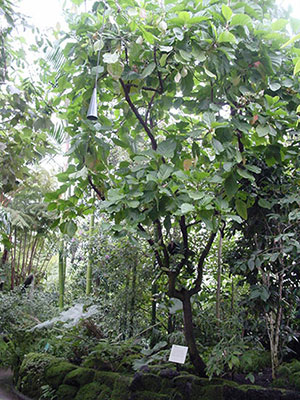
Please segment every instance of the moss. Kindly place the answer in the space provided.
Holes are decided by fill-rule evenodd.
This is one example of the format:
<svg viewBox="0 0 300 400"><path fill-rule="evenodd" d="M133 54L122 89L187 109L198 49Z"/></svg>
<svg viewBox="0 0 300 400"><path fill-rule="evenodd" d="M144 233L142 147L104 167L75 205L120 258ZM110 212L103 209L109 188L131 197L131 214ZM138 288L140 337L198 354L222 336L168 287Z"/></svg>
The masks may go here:
<svg viewBox="0 0 300 400"><path fill-rule="evenodd" d="M96 371L94 376L94 380L111 388L113 388L116 380L119 379L120 375L120 374L114 372L102 371Z"/></svg>
<svg viewBox="0 0 300 400"><path fill-rule="evenodd" d="M244 353L240 358L240 364L239 371L245 373L262 371L262 370L271 366L271 361L270 352L257 350L249 350Z"/></svg>
<svg viewBox="0 0 300 400"><path fill-rule="evenodd" d="M202 388L201 399L202 400L222 400L223 398L223 386L221 385L212 385L210 386L209 386ZM193 397L191 397L191 400L196 400L200 397L197 397L197 394L193 394Z"/></svg>
<svg viewBox="0 0 300 400"><path fill-rule="evenodd" d="M27 395L32 398L39 398L42 393L41 387L47 385L47 382L45 378L45 371L48 366L56 359L52 356L47 354L33 353L28 353L24 358L19 371L19 378L17 384L17 388L23 393Z"/></svg>
<svg viewBox="0 0 300 400"><path fill-rule="evenodd" d="M150 373L143 373L139 372L137 373L136 373L131 383L130 388L131 390L136 391L140 390L147 391L152 390L150 391L159 392L160 390L162 385L161 381L162 379L158 376L154 374Z"/></svg>
<svg viewBox="0 0 300 400"><path fill-rule="evenodd" d="M289 377L289 376L291 373L290 369L285 365L283 365L279 367L278 372L278 376L285 377Z"/></svg>
<svg viewBox="0 0 300 400"><path fill-rule="evenodd" d="M102 390L100 394L97 398L97 400L111 400L111 389L106 386L107 385L102 385Z"/></svg>
<svg viewBox="0 0 300 400"><path fill-rule="evenodd" d="M114 385L111 397L111 400L129 400L130 396L130 390L129 388L131 380L129 377L120 376L117 380L116 378Z"/></svg>
<svg viewBox="0 0 300 400"><path fill-rule="evenodd" d="M97 400L97 399L102 392L102 391L106 389L106 386L99 384L101 383L96 382L92 382L82 386L77 393L75 400Z"/></svg>
<svg viewBox="0 0 300 400"><path fill-rule="evenodd" d="M292 360L289 364L286 364L286 365L292 373L300 372L300 361L296 360Z"/></svg>
<svg viewBox="0 0 300 400"><path fill-rule="evenodd" d="M47 381L49 385L56 389L61 385L66 375L73 370L77 368L76 366L72 364L65 361L56 360L56 361L51 363L48 367L45 372L46 381Z"/></svg>
<svg viewBox="0 0 300 400"><path fill-rule="evenodd" d="M288 384L287 379L285 378L278 378L274 380L273 379L272 386L272 387L277 388L286 388Z"/></svg>
<svg viewBox="0 0 300 400"><path fill-rule="evenodd" d="M63 381L63 383L68 385L80 387L84 386L93 381L93 380L95 373L93 370L84 368L76 368L70 372L66 375Z"/></svg>
<svg viewBox="0 0 300 400"><path fill-rule="evenodd" d="M130 399L133 400L168 400L170 399L169 395L155 393L151 391L142 391L140 392L136 392L133 394L132 395Z"/></svg>
<svg viewBox="0 0 300 400"><path fill-rule="evenodd" d="M57 397L57 400L73 400L77 392L78 388L75 388L77 387L61 384L63 385L60 385L56 393Z"/></svg>

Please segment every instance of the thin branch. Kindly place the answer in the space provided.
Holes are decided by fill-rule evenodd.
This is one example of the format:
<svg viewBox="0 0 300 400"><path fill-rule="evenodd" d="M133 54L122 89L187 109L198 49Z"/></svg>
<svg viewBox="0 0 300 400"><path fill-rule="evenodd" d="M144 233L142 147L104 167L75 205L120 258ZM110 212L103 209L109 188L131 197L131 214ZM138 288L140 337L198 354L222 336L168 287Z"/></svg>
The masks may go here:
<svg viewBox="0 0 300 400"><path fill-rule="evenodd" d="M137 109L131 100L127 87L122 79L119 79L125 95L125 98L128 104L140 123L142 125L150 140L151 141L152 149L155 150L157 149L157 143L151 131L148 126L145 122Z"/></svg>
<svg viewBox="0 0 300 400"><path fill-rule="evenodd" d="M164 265L162 260L158 251L155 247L155 243L153 239L151 238L147 239L147 240L149 244L153 250L157 261L160 267L160 268L164 268ZM140 222L137 226L141 232L146 233L148 236L148 233L141 224Z"/></svg>
<svg viewBox="0 0 300 400"><path fill-rule="evenodd" d="M90 184L93 190L94 190L101 200L105 200L105 197L103 193L96 187L92 181L92 179L90 175L88 175L88 181Z"/></svg>
<svg viewBox="0 0 300 400"><path fill-rule="evenodd" d="M201 287L202 280L203 276L203 266L206 258L210 250L216 236L217 232L212 231L209 238L207 243L201 254L198 262L197 271L197 275L194 286L193 288L189 290L189 294L192 296L193 294L198 293Z"/></svg>
<svg viewBox="0 0 300 400"><path fill-rule="evenodd" d="M153 92L161 94L161 91L158 89L150 87L144 86L142 86L141 89L147 91L153 91ZM139 86L135 84L131 83L126 84L127 87L134 87L138 88Z"/></svg>
<svg viewBox="0 0 300 400"><path fill-rule="evenodd" d="M159 70L157 59L157 48L155 45L154 50L154 63L155 61L158 76L160 88L160 92L158 93L162 94L164 90L163 83L160 71Z"/></svg>
<svg viewBox="0 0 300 400"><path fill-rule="evenodd" d="M159 243L162 248L165 260L165 266L169 267L169 254L166 246L164 243L162 231L162 227L160 222L159 219L158 219L154 221L154 222L157 228L158 236Z"/></svg>
<svg viewBox="0 0 300 400"><path fill-rule="evenodd" d="M145 123L147 124L148 117L152 106L153 104L154 99L156 95L156 92L155 92L152 97L148 105L147 110L145 116Z"/></svg>
<svg viewBox="0 0 300 400"><path fill-rule="evenodd" d="M188 228L195 225L200 223L204 221L201 220L197 220L199 221L196 221L192 223L186 225L187 229Z"/></svg>

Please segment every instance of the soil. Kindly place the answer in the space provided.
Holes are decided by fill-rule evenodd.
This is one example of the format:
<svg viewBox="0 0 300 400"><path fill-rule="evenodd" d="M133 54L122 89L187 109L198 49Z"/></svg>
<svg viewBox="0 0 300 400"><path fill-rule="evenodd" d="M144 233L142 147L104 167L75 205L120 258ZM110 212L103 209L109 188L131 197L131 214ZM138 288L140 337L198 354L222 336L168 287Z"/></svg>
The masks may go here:
<svg viewBox="0 0 300 400"><path fill-rule="evenodd" d="M272 382L272 373L271 368L268 368L261 372L254 374L253 373L255 380L253 384L267 388L271 386ZM251 384L250 380L246 378L247 374L242 374L236 373L232 378L232 380L240 384Z"/></svg>

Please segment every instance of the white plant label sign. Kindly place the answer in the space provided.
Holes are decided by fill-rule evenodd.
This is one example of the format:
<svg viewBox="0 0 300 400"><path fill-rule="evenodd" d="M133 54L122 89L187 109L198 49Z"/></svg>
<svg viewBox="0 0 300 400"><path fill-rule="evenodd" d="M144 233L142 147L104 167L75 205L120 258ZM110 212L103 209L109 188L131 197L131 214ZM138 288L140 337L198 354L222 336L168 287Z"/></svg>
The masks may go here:
<svg viewBox="0 0 300 400"><path fill-rule="evenodd" d="M169 361L181 364L184 364L186 359L188 348L189 347L177 345L172 345L171 352L169 357Z"/></svg>

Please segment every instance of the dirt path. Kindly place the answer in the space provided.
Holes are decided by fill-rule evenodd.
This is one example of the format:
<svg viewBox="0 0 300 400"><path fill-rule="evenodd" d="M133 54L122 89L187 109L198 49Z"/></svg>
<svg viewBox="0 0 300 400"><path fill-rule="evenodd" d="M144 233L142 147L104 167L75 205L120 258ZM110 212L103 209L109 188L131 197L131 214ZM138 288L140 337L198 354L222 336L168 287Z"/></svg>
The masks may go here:
<svg viewBox="0 0 300 400"><path fill-rule="evenodd" d="M21 397L14 393L12 387L12 373L10 370L2 369L0 367L0 400L18 400L23 399L26 397Z"/></svg>

